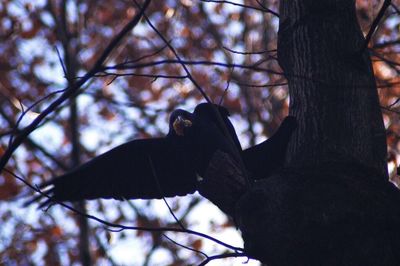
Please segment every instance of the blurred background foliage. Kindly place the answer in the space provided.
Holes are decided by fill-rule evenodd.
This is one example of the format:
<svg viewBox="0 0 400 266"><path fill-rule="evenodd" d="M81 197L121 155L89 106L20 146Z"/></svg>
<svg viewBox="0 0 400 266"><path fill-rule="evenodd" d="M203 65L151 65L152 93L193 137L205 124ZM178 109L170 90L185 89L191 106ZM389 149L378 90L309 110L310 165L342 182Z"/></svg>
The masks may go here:
<svg viewBox="0 0 400 266"><path fill-rule="evenodd" d="M166 43L142 20L116 48L106 62L107 69L85 84L80 94L48 117L17 150L7 165L8 169L35 184L62 173L76 163L71 158L74 149L79 151L79 161L84 162L97 155L130 139L160 136L166 134L168 117L171 111L177 108L193 109L195 105L204 100L187 76ZM262 141L274 132L288 112L288 90L285 79L276 59L277 35L279 18L267 9L278 12L278 0L207 1L193 0L152 1L146 13L156 28L175 49L196 81L213 101L227 107L244 148ZM93 65L109 42L138 11L133 0L34 0L2 0L0 4L0 155L5 151L11 137L38 115L65 89L68 83L84 75ZM33 192L11 175L3 172L0 178L0 265L81 265L79 253L79 222L76 214L56 205L44 212L33 207L21 208L22 199ZM204 259L202 255L175 244L161 234L139 231L109 232L102 224L90 221L87 230L92 265L189 265L198 263ZM400 72L399 0L394 0L372 40L370 47L388 139L388 163L392 181L399 183L396 170L399 151L399 118ZM142 226L175 226L175 222L164 202L159 200L120 202L112 200L98 200L87 202L86 211L109 222ZM167 199L175 214L187 228L205 232L233 245L242 245L240 236L231 222L214 206L196 194L183 198ZM226 252L224 248L198 237L185 234L165 233L169 237L183 245L214 255ZM365 35L379 10L382 1L357 0L358 18ZM240 265L246 259L240 258L209 263L216 265ZM76 106L77 121L71 120L72 104ZM74 131L79 133L78 143L72 142Z"/></svg>

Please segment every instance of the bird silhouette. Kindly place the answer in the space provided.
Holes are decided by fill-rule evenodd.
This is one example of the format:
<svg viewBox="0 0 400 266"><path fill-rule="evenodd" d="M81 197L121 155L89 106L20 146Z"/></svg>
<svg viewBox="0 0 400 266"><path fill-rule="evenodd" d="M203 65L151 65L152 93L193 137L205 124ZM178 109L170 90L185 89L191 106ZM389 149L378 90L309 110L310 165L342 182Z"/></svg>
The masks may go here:
<svg viewBox="0 0 400 266"><path fill-rule="evenodd" d="M215 151L219 150L232 155L236 152L242 157L245 166L251 178L255 179L266 178L283 165L287 147L290 137L296 126L296 121L294 117L287 117L277 131L272 137L260 144L243 151L233 126L228 117L229 113L224 107L205 103L197 105L193 113L180 109L174 110L170 116L168 134L162 138L139 139L128 142L113 149L62 175L43 183L39 186L47 196L41 194L28 201L26 205L37 202L44 206L52 202L75 201L100 198L129 199L155 199L165 197L182 196L195 192L200 181L199 176L203 176L210 160ZM225 136L224 132L228 132L229 136ZM226 127L225 131L222 126Z"/></svg>

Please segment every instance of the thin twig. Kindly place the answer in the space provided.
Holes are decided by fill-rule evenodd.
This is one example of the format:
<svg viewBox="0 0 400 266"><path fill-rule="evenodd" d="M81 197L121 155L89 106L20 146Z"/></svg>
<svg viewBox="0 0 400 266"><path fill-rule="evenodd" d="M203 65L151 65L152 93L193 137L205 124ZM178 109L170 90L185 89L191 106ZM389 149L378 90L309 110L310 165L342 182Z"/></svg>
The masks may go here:
<svg viewBox="0 0 400 266"><path fill-rule="evenodd" d="M105 71L103 71L102 74L97 74L93 76L96 77L101 77L114 76L113 80L112 81L119 77L130 76L134 76L151 78L160 79L185 79L189 77L186 75L173 75L153 74L148 74L128 73L113 73ZM112 82L108 82L108 86L110 83Z"/></svg>
<svg viewBox="0 0 400 266"><path fill-rule="evenodd" d="M397 111L385 106L380 106L380 108L386 111L391 112L396 114L400 114L400 111Z"/></svg>
<svg viewBox="0 0 400 266"><path fill-rule="evenodd" d="M38 150L48 158L52 160L55 163L61 168L65 170L67 169L66 165L56 158L51 154L45 148L38 144L32 139L28 137L27 140L27 144L33 147ZM0 115L9 123L10 127L15 127L11 118L6 114L2 108L0 108ZM17 132L18 134L18 130L17 128Z"/></svg>
<svg viewBox="0 0 400 266"><path fill-rule="evenodd" d="M230 4L236 6L237 6L245 8L252 9L264 12L273 14L274 15L277 17L279 17L279 14L272 10L260 4L261 8L253 6L246 5L233 2L224 0L200 0L201 2L216 3L221 3Z"/></svg>
<svg viewBox="0 0 400 266"><path fill-rule="evenodd" d="M207 258L209 258L209 256L205 253L199 250L189 247L185 245L181 244L167 236L166 234L162 234L162 235L174 244L185 249L198 253L206 257Z"/></svg>
<svg viewBox="0 0 400 266"><path fill-rule="evenodd" d="M393 3L391 3L392 8L393 8L398 15L400 15L400 9Z"/></svg>
<svg viewBox="0 0 400 266"><path fill-rule="evenodd" d="M165 45L160 48L152 53L145 55L142 56L132 60L127 61L124 63L134 63L144 60L144 59L152 57L160 53L167 47L169 46L165 44ZM168 43L169 43L172 41L170 40Z"/></svg>
<svg viewBox="0 0 400 266"><path fill-rule="evenodd" d="M268 50L252 52L243 52L234 50L225 46L223 46L223 50L224 49L232 53L243 55L248 55L259 54L272 53L277 52L277 49Z"/></svg>
<svg viewBox="0 0 400 266"><path fill-rule="evenodd" d="M222 94L219 102L218 105L222 105L223 103L223 101L225 97L226 96L229 89L232 78L232 73L233 75L234 68L231 68L229 78L228 76L227 84L223 92L223 94Z"/></svg>
<svg viewBox="0 0 400 266"><path fill-rule="evenodd" d="M188 60L166 59L159 60L143 63L135 64L123 63L104 67L103 70L115 70L136 69L167 64L177 64L192 65L215 66L229 68L246 69L273 74L281 76L285 76L285 73L276 71L269 69L253 65L248 65L231 63L217 62L216 61L200 60L195 61L193 60ZM298 76L293 76L296 77Z"/></svg>
<svg viewBox="0 0 400 266"><path fill-rule="evenodd" d="M360 51L360 53L363 53L367 48L370 41L376 29L385 13L385 12L390 5L391 4L391 0L385 0L377 16L374 20L368 33L365 39L364 45L363 46Z"/></svg>
<svg viewBox="0 0 400 266"><path fill-rule="evenodd" d="M235 257L247 257L249 256L243 253L225 253L227 254L223 254L212 256L207 257L203 262L198 265L199 266L203 266L214 260L228 258Z"/></svg>
<svg viewBox="0 0 400 266"><path fill-rule="evenodd" d="M31 105L27 108L26 109L22 109L21 112L22 112L18 119L17 119L15 127L18 128L19 125L22 120L26 114L39 104L49 98L57 94L62 93L66 91L65 87L64 89L57 90L48 94L36 101Z"/></svg>
<svg viewBox="0 0 400 266"><path fill-rule="evenodd" d="M146 14L144 12L143 16L146 21L148 24L153 30L163 41L169 48L176 58L186 73L188 77L188 78L201 94L208 103L212 103L211 99L209 98L202 88L193 77L185 64L184 64L179 55L174 48L170 43L152 23ZM140 7L139 3L135 0L134 0L135 4L139 7Z"/></svg>
<svg viewBox="0 0 400 266"><path fill-rule="evenodd" d="M152 171L153 176L158 189L162 198L168 209L170 213L173 217L176 222L182 229L186 229L174 213L172 209L166 200L164 196L165 195L163 190L160 184L157 173L156 173L154 165L150 155L147 154L147 157L149 161Z"/></svg>
<svg viewBox="0 0 400 266"><path fill-rule="evenodd" d="M280 83L264 84L252 84L242 83L238 83L237 85L246 87L263 88L282 86L285 86L289 84L286 82L284 83Z"/></svg>
<svg viewBox="0 0 400 266"><path fill-rule="evenodd" d="M56 50L59 61L61 66L63 70L64 76L66 79L67 75L67 71L65 65L63 61L59 50L58 50L57 46L55 46L55 50Z"/></svg>

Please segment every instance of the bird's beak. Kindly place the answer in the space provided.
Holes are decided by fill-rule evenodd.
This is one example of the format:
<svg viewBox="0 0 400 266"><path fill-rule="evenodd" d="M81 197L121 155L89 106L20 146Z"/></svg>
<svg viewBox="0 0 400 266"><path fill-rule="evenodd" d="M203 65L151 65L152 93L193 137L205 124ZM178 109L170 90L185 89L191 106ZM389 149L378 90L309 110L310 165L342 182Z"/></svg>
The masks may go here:
<svg viewBox="0 0 400 266"><path fill-rule="evenodd" d="M189 120L188 119L184 119L182 116L178 116L173 123L173 128L177 135L180 136L184 136L184 129L192 126L192 122Z"/></svg>

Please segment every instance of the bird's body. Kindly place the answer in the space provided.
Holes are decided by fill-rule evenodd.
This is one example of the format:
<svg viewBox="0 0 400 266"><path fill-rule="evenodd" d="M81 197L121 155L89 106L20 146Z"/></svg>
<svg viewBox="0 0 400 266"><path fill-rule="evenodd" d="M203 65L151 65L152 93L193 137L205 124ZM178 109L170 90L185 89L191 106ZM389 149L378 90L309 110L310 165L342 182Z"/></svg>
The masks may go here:
<svg viewBox="0 0 400 266"><path fill-rule="evenodd" d="M196 159L196 170L199 175L203 176L211 158L216 150L220 150L232 156L236 153L239 154L242 150L241 146L236 134L233 126L229 120L229 113L225 108L221 107L214 108L211 104L200 104L195 109L193 113L193 127L188 130L188 137L195 140L194 143L194 147ZM225 135L223 130L219 121L223 123L229 136ZM217 115L219 115L221 120L218 119Z"/></svg>
<svg viewBox="0 0 400 266"><path fill-rule="evenodd" d="M243 151L234 129L228 117L228 112L225 108L209 104L199 104L192 113L178 109L171 114L168 134L163 138L144 139L134 140L121 145L99 156L67 173L42 184L40 188L50 188L46 191L51 198L43 203L48 205L52 200L59 201L76 201L86 199L106 198L123 199L148 199L177 196L181 196L195 192L199 181L198 177L203 175L214 152L220 150L233 156L233 153L239 154L242 158L248 171L257 178L265 177L278 168L283 164L287 143L296 123L294 118L285 118L286 126L278 130L277 134L263 143L247 150ZM41 201L44 195L40 195L29 202ZM228 132L229 136L225 136L224 132ZM222 126L226 127L225 131ZM223 125L218 121L222 121Z"/></svg>

